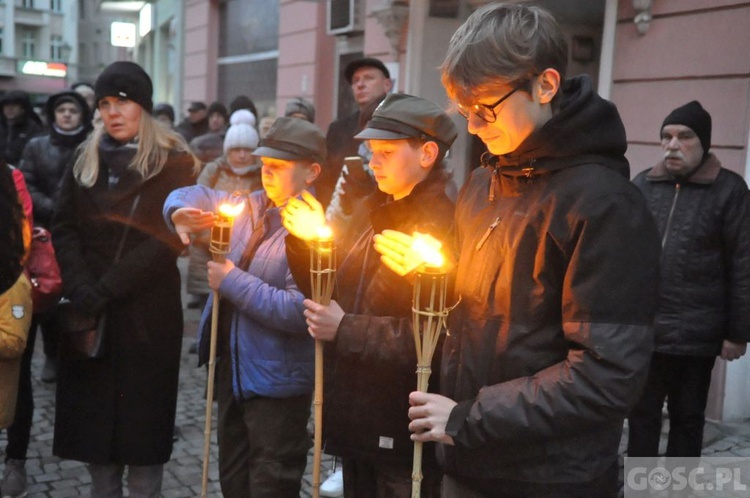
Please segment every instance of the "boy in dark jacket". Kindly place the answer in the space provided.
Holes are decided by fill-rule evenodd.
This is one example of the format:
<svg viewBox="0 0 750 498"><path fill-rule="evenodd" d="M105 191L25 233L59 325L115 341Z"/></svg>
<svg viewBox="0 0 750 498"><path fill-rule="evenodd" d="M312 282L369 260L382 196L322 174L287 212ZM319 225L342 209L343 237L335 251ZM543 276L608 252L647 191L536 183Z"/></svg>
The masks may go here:
<svg viewBox="0 0 750 498"><path fill-rule="evenodd" d="M382 264L372 247L373 235L387 229L409 232L418 231L445 240L452 226L453 203L445 195L445 179L442 159L458 133L453 122L435 103L402 93L387 96L357 138L369 141L373 154L370 164L380 191L370 198L369 225L347 255L341 255L342 262L337 273L338 298L325 307L309 299L304 301L309 332L314 338L327 341L325 353L324 436L326 452L343 458L344 492L346 497L410 496L413 447L407 428L408 394L416 385L416 355L412 330L412 284L408 279L394 274ZM301 239L312 238L307 228L324 223L322 206L309 195L303 200L292 199L283 211L284 224L293 236L287 237L287 248L293 273L301 288L309 288L309 258L306 245ZM433 457L433 447L425 449L423 496L439 497L440 475ZM318 222L307 223L311 214Z"/></svg>
<svg viewBox="0 0 750 498"><path fill-rule="evenodd" d="M456 242L459 253L455 290L462 300L451 314L440 379L442 394L411 393L410 426L415 440L439 442L438 455L445 470L444 497L613 497L617 495L618 449L624 418L635 403L645 382L653 344L652 326L656 302L659 245L656 227L639 191L629 181L625 131L615 106L599 97L587 76L565 79L568 52L565 38L552 15L534 5L493 3L477 10L453 36L442 69L443 86L467 121L469 132L478 136L489 149L483 168L475 169L460 193L456 207Z"/></svg>

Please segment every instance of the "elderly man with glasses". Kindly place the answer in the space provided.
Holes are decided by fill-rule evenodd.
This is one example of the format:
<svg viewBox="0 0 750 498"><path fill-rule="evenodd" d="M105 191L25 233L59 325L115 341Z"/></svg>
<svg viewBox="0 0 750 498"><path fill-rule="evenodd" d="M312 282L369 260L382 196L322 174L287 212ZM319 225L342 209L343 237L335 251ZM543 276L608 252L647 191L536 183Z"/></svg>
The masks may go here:
<svg viewBox="0 0 750 498"><path fill-rule="evenodd" d="M443 492L445 497L615 497L618 489L618 450L624 418L637 400L646 378L652 347L659 258L659 233L640 193L629 181L625 131L615 106L596 95L588 76L565 79L568 50L555 19L546 10L525 4L490 4L476 11L453 36L441 70L447 93L467 120L468 131L480 137L488 149L482 167L473 172L458 200L455 218L457 253L455 292L462 299L452 314L443 353L440 394L411 392L409 416L414 440L438 442L438 454L444 469ZM387 233L378 238L377 247L393 269L400 272L408 236Z"/></svg>

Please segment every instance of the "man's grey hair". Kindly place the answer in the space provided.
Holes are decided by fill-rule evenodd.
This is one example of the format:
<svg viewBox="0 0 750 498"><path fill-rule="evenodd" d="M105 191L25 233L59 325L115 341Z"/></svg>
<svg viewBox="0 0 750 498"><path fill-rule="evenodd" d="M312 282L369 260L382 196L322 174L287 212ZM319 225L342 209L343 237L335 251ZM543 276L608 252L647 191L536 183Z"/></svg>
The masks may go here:
<svg viewBox="0 0 750 498"><path fill-rule="evenodd" d="M441 67L443 83L450 97L460 102L470 102L478 90L485 90L514 81L535 76L548 68L556 69L564 79L567 66L568 54L567 44L556 20L547 10L533 5L521 4L493 3L482 7L472 14L451 38L446 58Z"/></svg>

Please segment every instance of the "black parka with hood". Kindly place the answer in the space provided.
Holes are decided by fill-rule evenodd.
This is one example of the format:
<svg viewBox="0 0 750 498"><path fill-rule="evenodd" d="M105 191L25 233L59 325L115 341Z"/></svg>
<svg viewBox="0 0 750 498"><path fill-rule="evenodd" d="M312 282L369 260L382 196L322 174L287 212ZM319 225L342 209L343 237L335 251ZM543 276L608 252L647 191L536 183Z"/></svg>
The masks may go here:
<svg viewBox="0 0 750 498"><path fill-rule="evenodd" d="M539 483L582 482L595 479L616 462L623 420L638 398L645 381L653 344L652 325L656 303L659 251L658 231L639 191L629 182L625 132L615 106L596 95L587 76L566 81L558 110L512 154L491 160L493 167L475 170L460 194L456 208L457 245L460 251L455 290L463 299L450 318L450 334L444 346L441 381L442 393L458 402L451 414L446 430L456 446L439 445L438 453L447 473L467 485L489 494L499 479Z"/></svg>
<svg viewBox="0 0 750 498"><path fill-rule="evenodd" d="M49 133L41 136L32 138L24 149L19 168L23 173L30 193L32 197L35 222L40 225L49 228L61 189L61 185L68 163L72 160L74 151L85 140L92 129L90 111L84 98L76 92L67 91L53 95L48 99L45 111L50 127ZM69 134L65 134L55 127L55 109L62 98L67 99L74 99L81 111L81 127Z"/></svg>
<svg viewBox="0 0 750 498"><path fill-rule="evenodd" d="M34 111L28 93L21 90L14 90L5 94L0 100L0 108L6 104L19 104L23 109L23 114L9 122L4 114L0 111L0 151L4 156L7 163L18 167L24 148L31 138L44 132L44 128L40 118Z"/></svg>

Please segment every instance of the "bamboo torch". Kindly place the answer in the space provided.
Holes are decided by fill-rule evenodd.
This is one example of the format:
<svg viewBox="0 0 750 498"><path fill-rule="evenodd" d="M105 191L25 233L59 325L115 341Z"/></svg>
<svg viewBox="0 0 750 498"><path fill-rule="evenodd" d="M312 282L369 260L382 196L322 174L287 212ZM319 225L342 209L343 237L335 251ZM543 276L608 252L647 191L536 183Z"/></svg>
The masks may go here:
<svg viewBox="0 0 750 498"><path fill-rule="evenodd" d="M336 264L336 252L331 230L328 226L323 226L318 229L317 237L312 240L310 247L310 270L312 293L312 299L319 304L329 305L335 280ZM312 487L312 497L316 498L320 497L320 481L322 450L323 378L323 341L315 339L315 383L313 404L314 408L314 449Z"/></svg>
<svg viewBox="0 0 750 498"><path fill-rule="evenodd" d="M207 393L204 434L204 451L201 498L206 498L207 490L210 450L210 441L214 392L216 348L218 331L219 303L220 297L218 290L213 290L213 298L208 373ZM219 213L212 229L209 248L213 261L223 263L230 249L231 235L234 219L243 208L243 204L234 205L222 204L219 208Z"/></svg>
<svg viewBox="0 0 750 498"><path fill-rule="evenodd" d="M413 331L417 356L417 391L426 392L428 388L428 383L431 373L431 363L441 332L445 327L448 314L450 309L446 307L447 289L447 270L442 256L437 248L428 244L424 239L416 237L412 249L420 254L424 263L417 268L413 291L413 305L412 309L413 323ZM422 470L422 456L423 444L419 441L414 441L414 448L412 478L412 498L420 498L421 494Z"/></svg>

